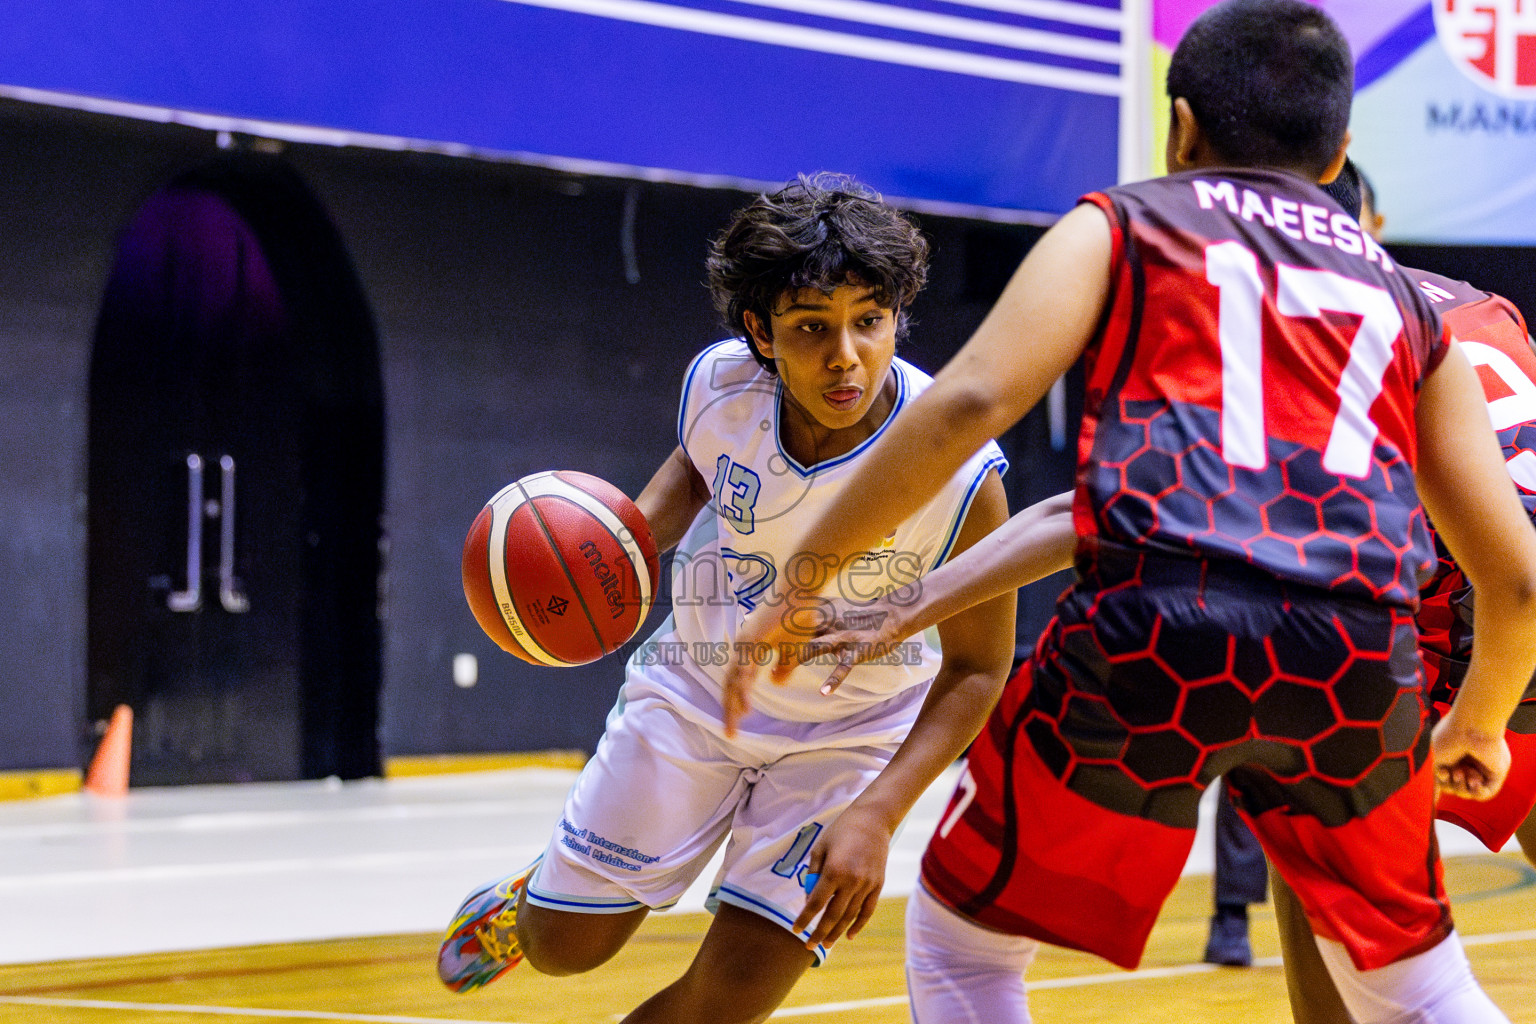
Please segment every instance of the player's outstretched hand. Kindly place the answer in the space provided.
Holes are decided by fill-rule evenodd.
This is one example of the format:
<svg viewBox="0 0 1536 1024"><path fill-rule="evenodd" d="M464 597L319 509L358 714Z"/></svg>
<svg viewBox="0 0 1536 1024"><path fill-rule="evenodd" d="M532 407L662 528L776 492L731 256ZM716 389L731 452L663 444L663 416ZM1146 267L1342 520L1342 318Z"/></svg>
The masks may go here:
<svg viewBox="0 0 1536 1024"><path fill-rule="evenodd" d="M814 949L817 945L830 946L845 934L851 939L861 931L873 915L884 883L886 864L893 833L877 814L865 811L856 804L850 806L827 828L813 845L808 858L808 871L817 876L804 908L791 929L797 934L815 925L806 942L807 948Z"/></svg>
<svg viewBox="0 0 1536 1024"><path fill-rule="evenodd" d="M752 709L752 693L765 666L758 663L761 659L751 655L757 650L776 651L789 636L783 625L780 610L770 603L764 603L746 616L737 632L735 654L726 666L723 678L722 707L724 731L727 737L734 737L741 722Z"/></svg>
<svg viewBox="0 0 1536 1024"><path fill-rule="evenodd" d="M838 602L835 606L835 616L826 631L801 647L801 659L818 663L835 659L835 664L821 687L821 694L829 695L836 691L855 666L888 657L897 651L897 645L911 633L901 613L903 607L884 599L855 606Z"/></svg>
<svg viewBox="0 0 1536 1024"><path fill-rule="evenodd" d="M765 601L746 616L737 632L735 653L726 667L723 679L722 706L725 735L733 738L740 723L751 710L753 690L765 669L775 684L785 685L791 671L800 661L806 641L824 631L831 622L830 602L809 593L795 591L778 601ZM768 652L768 657L756 657L754 652Z"/></svg>
<svg viewBox="0 0 1536 1024"><path fill-rule="evenodd" d="M1501 732L1494 735L1462 727L1454 706L1436 726L1432 735L1432 754L1435 766L1437 787L1441 792L1475 800L1490 800L1502 785L1510 767L1511 759L1506 740Z"/></svg>

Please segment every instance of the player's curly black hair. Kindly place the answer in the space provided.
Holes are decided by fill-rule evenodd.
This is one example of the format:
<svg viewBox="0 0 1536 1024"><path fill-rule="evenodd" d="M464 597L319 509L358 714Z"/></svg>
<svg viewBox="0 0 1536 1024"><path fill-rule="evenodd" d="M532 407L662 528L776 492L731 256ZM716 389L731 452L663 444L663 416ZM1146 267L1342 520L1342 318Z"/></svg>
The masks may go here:
<svg viewBox="0 0 1536 1024"><path fill-rule="evenodd" d="M880 194L850 176L823 172L805 176L770 194L761 195L739 211L712 242L707 261L707 282L716 306L730 329L747 340L756 359L771 372L776 372L772 360L765 358L751 339L743 314L749 310L764 324L771 323L771 312L785 293L809 287L828 293L841 285L857 282L873 287L877 302L896 311L898 338L906 334L906 309L927 280L929 244L914 223L883 200Z"/></svg>
<svg viewBox="0 0 1536 1024"><path fill-rule="evenodd" d="M1347 41L1329 15L1303 0L1229 0L1203 13L1183 35L1171 59L1167 79L1169 99L1185 98L1216 154L1236 166L1293 168L1321 174L1337 153L1347 129L1354 86L1353 63Z"/></svg>

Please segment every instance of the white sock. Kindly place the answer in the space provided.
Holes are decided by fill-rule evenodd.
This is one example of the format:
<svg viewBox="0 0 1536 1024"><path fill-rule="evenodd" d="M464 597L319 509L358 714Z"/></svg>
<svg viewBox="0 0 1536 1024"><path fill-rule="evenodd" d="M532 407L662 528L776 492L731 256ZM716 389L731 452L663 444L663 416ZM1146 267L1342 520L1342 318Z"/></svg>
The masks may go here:
<svg viewBox="0 0 1536 1024"><path fill-rule="evenodd" d="M944 906L919 885L909 899L906 920L906 976L914 1024L1029 1024L1023 975L1040 946L1035 940L988 930Z"/></svg>
<svg viewBox="0 0 1536 1024"><path fill-rule="evenodd" d="M1354 966L1344 945L1318 936L1318 948L1350 1015L1360 1024L1508 1024L1507 1018L1484 993L1473 976L1458 936L1453 931L1446 939L1428 951L1374 970L1362 972Z"/></svg>

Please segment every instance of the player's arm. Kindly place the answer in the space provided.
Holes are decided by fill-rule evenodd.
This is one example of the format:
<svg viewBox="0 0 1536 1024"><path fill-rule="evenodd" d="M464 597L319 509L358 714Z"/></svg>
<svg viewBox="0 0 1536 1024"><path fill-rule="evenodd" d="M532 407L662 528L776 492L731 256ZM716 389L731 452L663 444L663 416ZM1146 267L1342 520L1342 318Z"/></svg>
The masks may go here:
<svg viewBox="0 0 1536 1024"><path fill-rule="evenodd" d="M916 582L917 598L897 613L902 638L949 620L954 615L1071 566L1077 542L1071 512L1073 493L1069 491L1053 496L1029 506Z"/></svg>
<svg viewBox="0 0 1536 1024"><path fill-rule="evenodd" d="M797 548L839 564L854 552L867 549L930 500L975 451L1018 421L1077 360L1094 334L1109 293L1113 239L1107 217L1098 207L1084 204L1065 216L1033 247L978 330L921 395L890 424L831 503L807 527ZM797 609L766 603L746 619L737 637L743 642L804 641L784 627ZM727 734L750 709L750 694L760 670L750 663L726 668L723 699Z"/></svg>
<svg viewBox="0 0 1536 1024"><path fill-rule="evenodd" d="M709 488L680 444L657 470L636 500L636 505L645 517L652 531L659 552L664 552L676 546L690 525L709 500Z"/></svg>
<svg viewBox="0 0 1536 1024"><path fill-rule="evenodd" d="M1417 476L1419 494L1440 536L1477 594L1477 619L1468 671L1450 712L1437 725L1433 739L1437 776L1442 789L1478 800L1495 794L1508 768L1509 755L1503 739L1505 727L1536 666L1536 534L1509 477L1496 436L1491 430L1482 387L1459 345L1454 345L1423 386L1416 411L1419 445Z"/></svg>
<svg viewBox="0 0 1536 1024"><path fill-rule="evenodd" d="M1073 493L1069 491L1039 501L1011 517L1007 522L931 573L877 601L847 609L838 617L842 627L825 634L806 648L807 655L835 654L840 659L821 690L831 694L857 664L886 655L890 646L982 602L1017 589L1071 566L1077 541L1071 512ZM783 666L783 661L774 668L775 676Z"/></svg>
<svg viewBox="0 0 1536 1024"><path fill-rule="evenodd" d="M896 829L925 790L959 756L982 727L1005 682L1014 650L1016 591L1008 590L949 618L940 627L942 662L910 733L885 768L819 838L809 853L809 870L820 876L793 928L798 932L822 914L807 946L832 943L845 933L855 936L872 916L882 887L889 848ZM967 549L1007 520L1006 499L1000 477L991 470L973 501L957 541L957 551Z"/></svg>
<svg viewBox="0 0 1536 1024"><path fill-rule="evenodd" d="M1079 357L1095 331L1108 294L1112 238L1106 216L1097 206L1081 205L1049 230L1029 253L980 327L921 395L893 421L836 498L804 532L808 550L842 559L869 547L926 504L985 442L1001 435L1026 414Z"/></svg>

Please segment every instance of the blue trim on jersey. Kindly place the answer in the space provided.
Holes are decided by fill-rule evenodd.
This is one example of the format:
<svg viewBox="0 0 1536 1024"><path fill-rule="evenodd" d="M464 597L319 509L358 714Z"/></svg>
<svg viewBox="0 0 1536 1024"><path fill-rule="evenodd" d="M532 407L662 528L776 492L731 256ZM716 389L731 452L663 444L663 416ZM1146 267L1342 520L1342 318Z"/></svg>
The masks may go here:
<svg viewBox="0 0 1536 1024"><path fill-rule="evenodd" d="M897 395L891 411L874 433L849 452L805 468L785 451L782 445L782 432L780 424L783 406L783 380L776 377L774 433L776 449L790 467L802 478L839 466L859 456L881 436L908 400L910 388L905 371L900 361L893 359L891 366L897 376Z"/></svg>
<svg viewBox="0 0 1536 1024"><path fill-rule="evenodd" d="M712 895L718 902L726 902L781 923L800 939L809 939L810 931L793 932L794 919L774 905L757 896L727 884L718 887ZM814 951L818 965L827 959L827 950L819 943Z"/></svg>
<svg viewBox="0 0 1536 1024"><path fill-rule="evenodd" d="M684 435L684 427L692 383L694 378L707 356L724 346L744 341L740 338L731 338L714 343L699 353L690 364L685 372L676 423L676 430L679 444L692 462L692 456L688 451Z"/></svg>
<svg viewBox="0 0 1536 1024"><path fill-rule="evenodd" d="M967 516L971 503L990 470L996 467L1000 476L1006 473L1009 464L1006 458L1000 452L987 460L969 486L960 504L947 537L929 571L932 571L944 563L953 547Z"/></svg>

